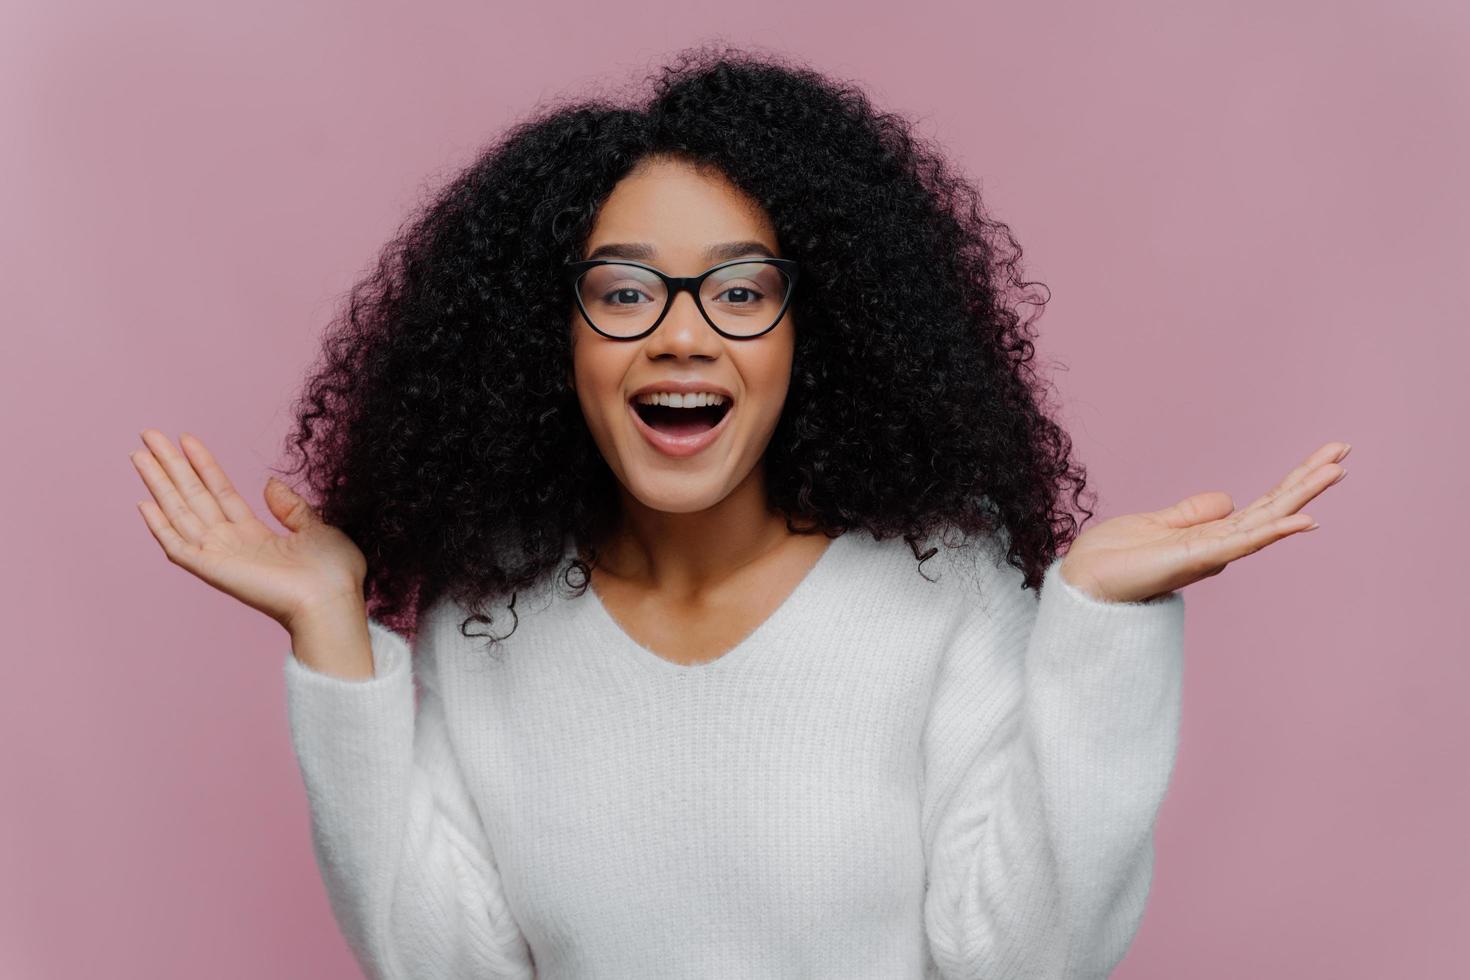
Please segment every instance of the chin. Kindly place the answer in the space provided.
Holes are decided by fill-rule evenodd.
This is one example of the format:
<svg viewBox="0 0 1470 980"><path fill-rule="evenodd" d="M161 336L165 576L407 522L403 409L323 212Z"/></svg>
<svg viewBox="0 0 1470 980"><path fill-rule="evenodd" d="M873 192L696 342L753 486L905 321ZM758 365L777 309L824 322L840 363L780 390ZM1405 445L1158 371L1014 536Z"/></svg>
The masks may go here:
<svg viewBox="0 0 1470 980"><path fill-rule="evenodd" d="M670 476L635 480L628 490L642 505L652 510L668 513L697 513L714 507L728 495L729 491L723 484L701 479L668 475Z"/></svg>

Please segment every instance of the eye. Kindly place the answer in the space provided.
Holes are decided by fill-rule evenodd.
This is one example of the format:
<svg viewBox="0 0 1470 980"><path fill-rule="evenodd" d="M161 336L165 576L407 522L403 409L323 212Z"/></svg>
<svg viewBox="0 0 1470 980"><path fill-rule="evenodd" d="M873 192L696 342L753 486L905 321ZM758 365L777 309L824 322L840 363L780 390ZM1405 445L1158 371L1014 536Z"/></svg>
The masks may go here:
<svg viewBox="0 0 1470 980"><path fill-rule="evenodd" d="M752 302L756 302L765 297L757 290L748 286L729 286L716 297L732 293L739 294L733 302L737 305L745 305Z"/></svg>
<svg viewBox="0 0 1470 980"><path fill-rule="evenodd" d="M642 296L652 302L651 297L634 287L621 287L606 293L602 297L602 302L610 306L625 305L636 305L636 297ZM619 297L617 301L613 301L612 297Z"/></svg>

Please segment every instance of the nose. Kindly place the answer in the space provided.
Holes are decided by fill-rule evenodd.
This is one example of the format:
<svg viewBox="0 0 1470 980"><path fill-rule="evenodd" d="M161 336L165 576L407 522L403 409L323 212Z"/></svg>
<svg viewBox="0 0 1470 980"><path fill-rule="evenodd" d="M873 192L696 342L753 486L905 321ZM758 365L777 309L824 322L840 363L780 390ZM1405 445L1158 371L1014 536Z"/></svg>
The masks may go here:
<svg viewBox="0 0 1470 980"><path fill-rule="evenodd" d="M650 356L663 352L712 354L718 351L721 338L699 310L694 295L688 290L680 290L674 297L669 309L656 330L648 338Z"/></svg>

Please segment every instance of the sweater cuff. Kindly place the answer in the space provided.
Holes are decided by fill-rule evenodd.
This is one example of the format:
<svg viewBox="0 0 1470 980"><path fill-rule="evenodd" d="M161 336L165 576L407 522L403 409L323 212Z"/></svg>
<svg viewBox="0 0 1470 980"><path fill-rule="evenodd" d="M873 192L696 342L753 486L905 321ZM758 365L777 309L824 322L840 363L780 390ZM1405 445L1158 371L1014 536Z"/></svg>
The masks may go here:
<svg viewBox="0 0 1470 980"><path fill-rule="evenodd" d="M1144 602L1101 601L1067 581L1060 573L1060 557L1049 566L1043 577L1036 623L1030 640L1033 682L1057 684L1099 708L1135 707L1168 697L1176 690L1182 671L1184 627L1184 597L1178 589ZM1111 716L1105 711L1099 718Z"/></svg>
<svg viewBox="0 0 1470 980"><path fill-rule="evenodd" d="M360 689L364 698L377 695L394 686L391 680L404 672L411 659L409 644L405 638L370 617L368 624L371 651L374 663L374 675L366 678L346 678L319 671L306 665L295 656L294 651L288 650L285 667L288 681L297 686L310 686L316 688L337 688L343 685Z"/></svg>
<svg viewBox="0 0 1470 980"><path fill-rule="evenodd" d="M375 673L373 677L356 679L335 676L309 668L288 651L284 665L289 722L293 743L310 791L340 797L366 796L373 804L398 791L412 757L415 717L414 685L409 644L403 637L369 618L369 630Z"/></svg>

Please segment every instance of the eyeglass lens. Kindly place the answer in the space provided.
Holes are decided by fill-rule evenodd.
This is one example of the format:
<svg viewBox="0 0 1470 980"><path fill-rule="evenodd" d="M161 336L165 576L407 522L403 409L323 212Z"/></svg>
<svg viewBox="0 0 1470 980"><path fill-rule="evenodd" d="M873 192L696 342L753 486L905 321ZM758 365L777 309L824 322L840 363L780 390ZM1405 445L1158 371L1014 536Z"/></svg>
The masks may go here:
<svg viewBox="0 0 1470 980"><path fill-rule="evenodd" d="M700 286L700 301L708 318L722 330L735 336L758 335L773 325L790 291L790 279L780 267L759 261L726 266L710 274ZM579 278L577 286L585 315L598 329L610 335L632 337L647 331L665 309L668 293L664 283L650 271L636 266L611 263L591 267Z"/></svg>

